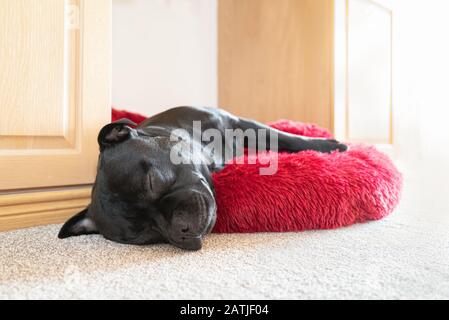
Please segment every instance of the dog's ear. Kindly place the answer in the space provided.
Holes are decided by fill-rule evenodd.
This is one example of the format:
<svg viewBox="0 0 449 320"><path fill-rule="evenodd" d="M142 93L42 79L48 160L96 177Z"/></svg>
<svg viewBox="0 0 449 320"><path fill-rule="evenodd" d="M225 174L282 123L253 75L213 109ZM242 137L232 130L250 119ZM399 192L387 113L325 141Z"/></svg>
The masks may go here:
<svg viewBox="0 0 449 320"><path fill-rule="evenodd" d="M89 207L88 207L71 218L65 223L58 234L58 238L62 239L74 236L84 235L91 234L98 234L98 230L94 221L90 218L88 213Z"/></svg>
<svg viewBox="0 0 449 320"><path fill-rule="evenodd" d="M100 151L102 151L106 148L113 145L124 141L130 137L131 132L135 130L131 128L138 125L132 121L128 119L122 119L107 125L102 128L98 136L98 142L100 147Z"/></svg>

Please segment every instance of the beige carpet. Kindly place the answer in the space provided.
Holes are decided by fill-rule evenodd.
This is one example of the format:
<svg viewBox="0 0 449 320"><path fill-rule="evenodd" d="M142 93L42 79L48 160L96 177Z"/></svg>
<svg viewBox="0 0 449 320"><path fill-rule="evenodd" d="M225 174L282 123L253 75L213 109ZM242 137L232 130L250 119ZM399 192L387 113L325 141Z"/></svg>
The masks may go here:
<svg viewBox="0 0 449 320"><path fill-rule="evenodd" d="M449 298L449 237L447 231L432 225L416 227L387 220L382 222L356 226L342 230L279 235L269 234L247 235L212 235L207 239L204 249L199 252L184 252L167 245L148 247L134 247L121 245L106 241L98 236L76 238L64 241L56 239L58 225L0 234L0 298L52 298L108 298L117 299L124 298L151 299L155 298L196 299L212 298L237 299L283 299L324 298L328 299L359 298Z"/></svg>
<svg viewBox="0 0 449 320"><path fill-rule="evenodd" d="M185 252L166 245L140 247L120 245L105 240L99 236L90 236L61 240L56 237L59 226L48 226L0 234L0 298L7 299L30 298L135 299L220 299L341 299L350 298L373 299L434 299L449 299L449 223L447 206L440 202L431 202L431 191L426 195L422 195L423 185L413 185L420 193L411 188L405 193L403 205L398 211L386 220L333 231L317 231L293 234L209 235L201 252ZM420 207L431 208L430 212L419 211Z"/></svg>

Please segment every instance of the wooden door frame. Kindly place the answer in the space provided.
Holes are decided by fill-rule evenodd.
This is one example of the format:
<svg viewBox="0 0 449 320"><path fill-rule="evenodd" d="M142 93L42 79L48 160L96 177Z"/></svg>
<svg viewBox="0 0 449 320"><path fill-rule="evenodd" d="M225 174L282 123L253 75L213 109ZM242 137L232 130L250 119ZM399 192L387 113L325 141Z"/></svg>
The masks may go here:
<svg viewBox="0 0 449 320"><path fill-rule="evenodd" d="M334 88L334 120L334 133L337 138L344 141L348 141L350 137L349 130L349 86L350 86L348 77L349 71L349 4L351 0L334 0ZM393 57L394 45L393 46L394 17L393 8L391 2L387 0L365 0L383 9L390 15L391 23L391 85L390 108L390 134L387 143L381 142L375 144L383 150L391 154L394 147L394 118L393 97L394 93L393 80L393 65L394 61Z"/></svg>

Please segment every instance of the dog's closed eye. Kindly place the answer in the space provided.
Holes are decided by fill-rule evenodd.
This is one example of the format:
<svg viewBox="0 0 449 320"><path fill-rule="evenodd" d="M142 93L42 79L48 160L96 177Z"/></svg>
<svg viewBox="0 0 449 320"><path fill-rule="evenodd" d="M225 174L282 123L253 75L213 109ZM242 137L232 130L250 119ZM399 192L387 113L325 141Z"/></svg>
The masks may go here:
<svg viewBox="0 0 449 320"><path fill-rule="evenodd" d="M145 193L142 192L138 194L138 199L140 200L144 200L145 198Z"/></svg>
<svg viewBox="0 0 449 320"><path fill-rule="evenodd" d="M138 162L140 166L143 171L144 176L143 181L143 189L151 192L154 190L152 180L151 169L153 166L149 160L147 159L142 159ZM139 194L139 198L143 198L145 197L144 193L140 193L142 194Z"/></svg>
<svg viewBox="0 0 449 320"><path fill-rule="evenodd" d="M139 163L139 164L141 167L144 173L148 173L150 170L152 166L151 162L147 159L141 159Z"/></svg>

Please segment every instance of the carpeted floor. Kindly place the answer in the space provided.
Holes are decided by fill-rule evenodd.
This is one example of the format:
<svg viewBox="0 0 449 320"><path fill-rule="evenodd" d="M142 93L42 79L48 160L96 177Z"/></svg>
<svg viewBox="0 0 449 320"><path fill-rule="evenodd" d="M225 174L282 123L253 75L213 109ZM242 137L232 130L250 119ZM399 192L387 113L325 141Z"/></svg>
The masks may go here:
<svg viewBox="0 0 449 320"><path fill-rule="evenodd" d="M406 189L403 203L396 213L385 220L338 230L282 234L229 235L210 235L201 252L185 252L166 245L139 247L120 245L105 240L99 236L91 236L60 240L56 236L60 226L50 226L28 229L0 234L0 299L32 298L139 299L166 299L343 299L347 298L370 299L449 299L449 226L448 211L421 211L425 198L418 196L425 187L416 183ZM432 210L446 210L448 205L440 206L433 204Z"/></svg>

